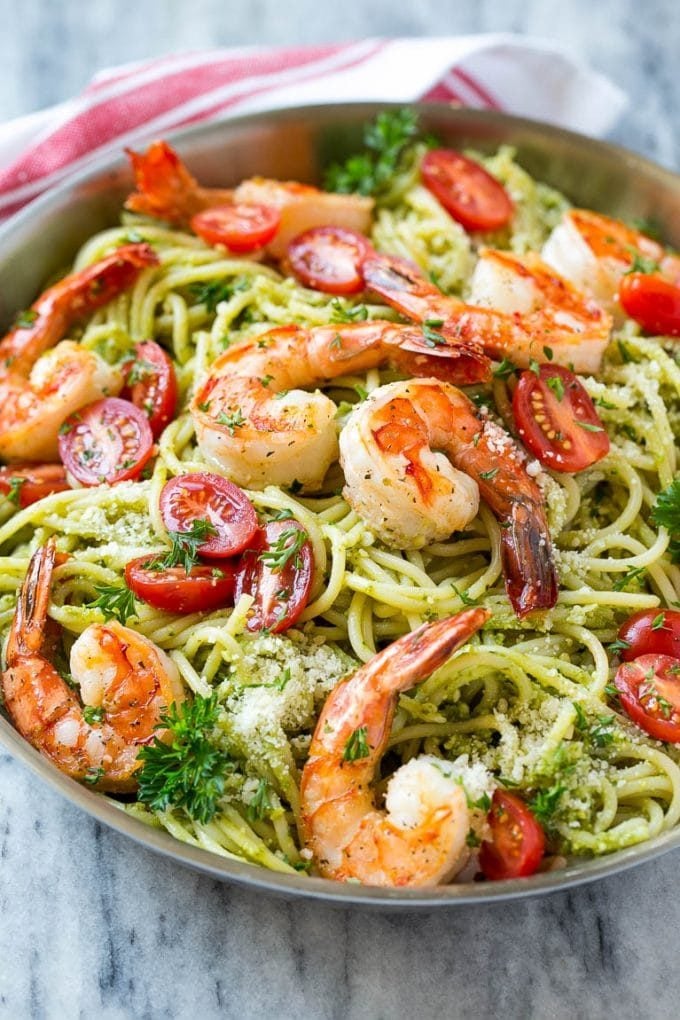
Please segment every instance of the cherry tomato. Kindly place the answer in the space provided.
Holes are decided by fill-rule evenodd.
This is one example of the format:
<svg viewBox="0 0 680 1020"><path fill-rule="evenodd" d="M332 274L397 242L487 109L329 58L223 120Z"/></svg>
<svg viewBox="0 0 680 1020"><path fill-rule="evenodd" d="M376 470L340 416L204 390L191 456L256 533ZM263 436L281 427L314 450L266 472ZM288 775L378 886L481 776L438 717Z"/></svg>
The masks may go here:
<svg viewBox="0 0 680 1020"><path fill-rule="evenodd" d="M177 405L178 389L174 366L168 354L155 341L145 341L135 346L135 357L124 365L125 379L125 387L121 395L146 413L154 437L157 438L166 426L174 417Z"/></svg>
<svg viewBox="0 0 680 1020"><path fill-rule="evenodd" d="M642 326L645 331L655 335L680 336L680 284L672 282L659 273L634 273L626 273L622 278L619 287L619 300L625 312Z"/></svg>
<svg viewBox="0 0 680 1020"><path fill-rule="evenodd" d="M621 650L619 655L623 661L630 661L644 655L655 653L661 655L667 655L680 659L680 611L651 609L638 612L622 624L618 633L618 638L630 646Z"/></svg>
<svg viewBox="0 0 680 1020"><path fill-rule="evenodd" d="M513 215L514 206L504 187L479 164L454 150L446 149L433 149L426 154L421 163L421 180L451 216L467 230L476 231L487 231L496 230L506 225Z"/></svg>
<svg viewBox="0 0 680 1020"><path fill-rule="evenodd" d="M188 614L233 605L234 582L236 566L232 561L222 561L219 567L196 563L187 575L183 567L152 569L153 557L146 555L130 561L125 568L125 582L137 598L165 612Z"/></svg>
<svg viewBox="0 0 680 1020"><path fill-rule="evenodd" d="M0 468L0 493L11 498L20 508L24 508L53 493L64 491L70 488L63 465L59 464L50 464L40 465L24 464Z"/></svg>
<svg viewBox="0 0 680 1020"><path fill-rule="evenodd" d="M529 876L538 869L545 850L545 837L542 827L520 798L504 790L497 789L494 794L488 818L493 840L483 842L480 849L479 862L485 877L492 880L499 880Z"/></svg>
<svg viewBox="0 0 680 1020"><path fill-rule="evenodd" d="M280 212L276 207L256 204L218 205L198 213L191 218L191 230L211 246L222 245L234 252L249 252L264 246L275 236L280 224Z"/></svg>
<svg viewBox="0 0 680 1020"><path fill-rule="evenodd" d="M671 743L680 743L680 659L664 654L645 654L630 662L622 663L617 672L614 683L619 692L619 698L624 709L633 722L655 739Z"/></svg>
<svg viewBox="0 0 680 1020"><path fill-rule="evenodd" d="M255 600L247 626L250 631L269 630L274 633L286 630L296 622L308 602L311 586L314 566L311 546L301 525L294 519L268 522L260 532L257 546L244 553L236 578L235 600L245 593L253 596Z"/></svg>
<svg viewBox="0 0 680 1020"><path fill-rule="evenodd" d="M182 532L190 531L194 520L208 521L217 532L196 548L202 557L222 559L240 553L250 544L258 529L258 522L255 509L243 490L222 476L214 473L202 472L177 476L165 484L160 497L160 510L165 526L169 531Z"/></svg>
<svg viewBox="0 0 680 1020"><path fill-rule="evenodd" d="M153 435L146 415L129 401L118 398L105 398L85 406L70 416L61 428L59 438L59 453L68 473L83 485L94 486L105 482L111 484L136 477L153 454Z"/></svg>
<svg viewBox="0 0 680 1020"><path fill-rule="evenodd" d="M362 235L352 230L333 226L323 226L307 230L292 240L288 247L288 260L294 273L305 286L331 294L348 294L362 291L364 284L361 267L363 261L373 250L368 240Z"/></svg>
<svg viewBox="0 0 680 1020"><path fill-rule="evenodd" d="M538 374L532 370L523 371L513 394L512 408L518 434L531 453L544 465L556 471L575 472L583 470L603 458L609 451L609 438L590 397L574 373L559 365L545 364L540 366Z"/></svg>

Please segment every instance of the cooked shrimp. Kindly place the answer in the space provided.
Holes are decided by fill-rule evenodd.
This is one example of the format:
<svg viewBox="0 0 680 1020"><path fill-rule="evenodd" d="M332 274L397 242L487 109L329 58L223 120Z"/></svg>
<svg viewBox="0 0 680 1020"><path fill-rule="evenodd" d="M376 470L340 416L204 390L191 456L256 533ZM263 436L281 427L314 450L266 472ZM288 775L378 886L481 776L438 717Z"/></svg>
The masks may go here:
<svg viewBox="0 0 680 1020"><path fill-rule="evenodd" d="M514 609L520 618L532 610L552 608L557 598L557 581L552 558L552 548L541 491L526 470L520 453L508 433L483 416L460 390L437 379L416 379L381 386L355 408L340 437L340 458L346 481L344 496L378 536L399 548L415 548L450 537L452 532L463 528L476 516L480 494L500 522L506 587Z"/></svg>
<svg viewBox="0 0 680 1020"><path fill-rule="evenodd" d="M544 260L585 293L592 295L601 305L621 319L621 313L618 304L618 288L622 276L632 268L636 256L658 264L660 271L674 282L680 282L680 256L668 253L658 242L618 220L589 210L572 209L565 212L561 222L554 229L544 246L542 254Z"/></svg>
<svg viewBox="0 0 680 1020"><path fill-rule="evenodd" d="M58 431L65 419L79 408L104 396L118 394L123 382L120 369L110 366L94 352L81 347L73 341L59 342L73 322L93 312L132 285L143 268L157 264L157 258L147 244L127 245L84 270L66 277L42 294L21 320L0 343L0 458L10 461L46 461L58 459Z"/></svg>
<svg viewBox="0 0 680 1020"><path fill-rule="evenodd" d="M129 196L126 202L127 209L187 227L195 213L222 205L237 204L274 206L280 211L281 220L276 236L267 246L267 251L275 258L281 258L286 252L289 241L298 234L313 227L329 225L344 227L366 234L370 228L374 200L362 196L331 193L296 182L284 182L257 177L244 181L234 189L202 188L189 172L173 149L165 141L156 141L142 154L127 150L133 166L137 191Z"/></svg>
<svg viewBox="0 0 680 1020"><path fill-rule="evenodd" d="M367 287L404 315L417 321L438 320L446 323L461 341L480 344L489 356L500 359L506 357L525 369L532 359L543 360L544 348L550 347L555 363L573 366L575 371L593 373L598 370L611 333L612 319L592 299L585 297L534 254L520 255L487 249L481 251L471 282L471 297L468 303L443 294L411 265L401 259L381 255L364 261L363 272Z"/></svg>
<svg viewBox="0 0 680 1020"><path fill-rule="evenodd" d="M80 699L48 660L49 650L54 644L54 634L46 615L56 554L53 539L34 554L21 590L9 636L2 685L5 707L20 734L67 775L96 784L98 789L123 792L135 789L139 748L164 732L155 729L165 708L185 698L178 671L164 652L143 636L114 621L89 626L74 643L70 658L71 675L80 688ZM86 721L89 707L92 721Z"/></svg>
<svg viewBox="0 0 680 1020"><path fill-rule="evenodd" d="M376 808L371 786L390 733L398 695L428 677L489 619L491 613L478 607L424 626L392 643L331 692L319 718L301 780L301 799L304 839L322 876L342 881L357 880L366 884L397 887L438 885L456 874L465 864L469 853L466 844L471 818L462 786L437 769L431 758L416 759L399 769L389 782L385 811Z"/></svg>
<svg viewBox="0 0 680 1020"><path fill-rule="evenodd" d="M428 374L459 382L474 381L488 376L488 360L473 346L429 341L420 329L383 321L305 329L295 326L279 328L231 347L214 362L209 378L199 389L191 404L198 442L205 456L228 474L239 485L261 489L266 484L289 486L295 481L310 489L318 488L337 453L336 405L325 394L304 392L300 387L311 387L345 374L359 372L390 362L409 374Z"/></svg>

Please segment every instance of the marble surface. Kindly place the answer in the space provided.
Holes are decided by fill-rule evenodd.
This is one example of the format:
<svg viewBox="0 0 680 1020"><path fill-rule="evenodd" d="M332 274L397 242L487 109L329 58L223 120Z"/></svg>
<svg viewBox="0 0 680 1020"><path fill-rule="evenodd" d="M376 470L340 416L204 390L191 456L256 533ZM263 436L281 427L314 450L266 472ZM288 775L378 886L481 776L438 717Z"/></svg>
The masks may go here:
<svg viewBox="0 0 680 1020"><path fill-rule="evenodd" d="M65 1018L292 1018L504 1017L510 1018L676 1018L680 991L676 944L680 925L680 897L676 892L680 852L591 886L531 901L408 915L383 915L270 899L205 879L145 852L72 808L6 755L0 755L0 1018ZM316 0L191 0L102 0L86 5L78 0L0 0L1 120L61 99L79 89L97 68L173 49L260 42L310 42L378 34L417 34L509 30L555 38L627 89L632 105L614 137L672 167L680 163L678 72L680 8L675 0L497 0L426 0L400 5L391 0L351 1L327 7Z"/></svg>

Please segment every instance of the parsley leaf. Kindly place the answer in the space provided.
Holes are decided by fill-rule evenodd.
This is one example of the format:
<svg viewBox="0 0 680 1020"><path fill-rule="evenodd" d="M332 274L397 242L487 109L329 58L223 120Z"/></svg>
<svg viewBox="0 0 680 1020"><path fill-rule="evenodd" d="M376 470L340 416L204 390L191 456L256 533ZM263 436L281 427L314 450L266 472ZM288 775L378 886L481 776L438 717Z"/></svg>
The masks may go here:
<svg viewBox="0 0 680 1020"><path fill-rule="evenodd" d="M576 424L580 427L586 431L594 433L604 432L604 428L601 426L578 420L576 420Z"/></svg>
<svg viewBox="0 0 680 1020"><path fill-rule="evenodd" d="M197 697L191 703L173 704L161 718L158 729L167 729L169 739L161 740L156 735L152 744L141 748L138 755L143 764L137 775L139 783L138 799L155 810L162 811L171 806L184 808L191 817L202 823L210 821L217 812L219 799L224 792L225 774L234 767L223 751L213 744L210 735L216 724L218 715L217 697L214 693L208 699Z"/></svg>
<svg viewBox="0 0 680 1020"><path fill-rule="evenodd" d="M205 304L207 312L214 313L219 303L229 300L233 295L249 286L249 280L245 277L238 276L228 280L213 280L189 284L189 290L196 303Z"/></svg>
<svg viewBox="0 0 680 1020"><path fill-rule="evenodd" d="M368 151L349 157L344 163L331 165L326 172L324 186L326 190L343 193L357 193L365 195L376 195L385 190L397 170L406 144L417 136L418 129L416 112L407 108L395 111L384 111L365 129L363 141Z"/></svg>
<svg viewBox="0 0 680 1020"><path fill-rule="evenodd" d="M226 426L226 427L232 437L235 433L235 429L242 427L245 423L245 419L240 409L230 415L223 412L219 413L216 419L217 423Z"/></svg>
<svg viewBox="0 0 680 1020"><path fill-rule="evenodd" d="M633 255L633 259L629 268L624 275L634 273L649 274L659 272L661 268L657 261L644 255L640 251L635 251Z"/></svg>
<svg viewBox="0 0 680 1020"><path fill-rule="evenodd" d="M172 544L171 548L165 556L156 558L146 564L147 569L160 570L182 565L188 575L198 560L198 547L217 534L217 530L212 523L204 519L196 519L191 522L191 527L187 532L167 531Z"/></svg>
<svg viewBox="0 0 680 1020"><path fill-rule="evenodd" d="M431 324L432 320L425 322L421 327L426 346L433 348L447 345L447 341L443 335L432 328ZM435 320L440 326L441 324L441 320Z"/></svg>
<svg viewBox="0 0 680 1020"><path fill-rule="evenodd" d="M657 525L666 527L669 532L680 535L680 474L669 486L658 494L652 512L652 521Z"/></svg>
<svg viewBox="0 0 680 1020"><path fill-rule="evenodd" d="M555 376L547 378L546 383L549 388L554 394L558 401L562 401L565 391L563 380L560 376Z"/></svg>
<svg viewBox="0 0 680 1020"><path fill-rule="evenodd" d="M27 479L19 476L13 476L8 479L9 489L4 495L8 500L18 506L20 502L20 495L21 489Z"/></svg>
<svg viewBox="0 0 680 1020"><path fill-rule="evenodd" d="M566 786L559 784L556 784L544 790L539 790L529 802L529 806L538 821L545 827L549 827L552 821L553 815L557 809L562 796L566 791Z"/></svg>
<svg viewBox="0 0 680 1020"><path fill-rule="evenodd" d="M506 379L517 371L517 366L510 360L504 357L502 361L494 368L492 373L495 378Z"/></svg>
<svg viewBox="0 0 680 1020"><path fill-rule="evenodd" d="M347 308L337 297L331 300L332 313L330 318L331 323L348 323L368 320L368 310L366 306L362 304Z"/></svg>
<svg viewBox="0 0 680 1020"><path fill-rule="evenodd" d="M362 726L354 730L349 737L344 748L342 758L343 761L352 762L365 758L369 756L370 750L367 740L367 726Z"/></svg>
<svg viewBox="0 0 680 1020"><path fill-rule="evenodd" d="M273 807L269 797L269 785L265 779L261 778L256 791L247 806L247 817L251 822L264 819L269 813Z"/></svg>
<svg viewBox="0 0 680 1020"><path fill-rule="evenodd" d="M123 585L94 585L94 589L98 596L94 601L87 604L87 608L99 608L106 619L116 618L121 624L125 625L128 619L135 616L135 597L133 593L124 583Z"/></svg>
<svg viewBox="0 0 680 1020"><path fill-rule="evenodd" d="M92 725L95 723L100 723L103 719L103 708L90 705L85 705L83 708L83 716L85 721L88 725Z"/></svg>
<svg viewBox="0 0 680 1020"><path fill-rule="evenodd" d="M267 565L273 573L281 572L291 559L295 558L295 567L300 566L299 553L308 538L307 532L303 529L293 526L282 531L273 545L258 556L259 560Z"/></svg>
<svg viewBox="0 0 680 1020"><path fill-rule="evenodd" d="M624 575L613 584L613 591L622 591L627 590L628 585L632 582L642 577L646 572L646 567L640 567L636 568L632 568Z"/></svg>

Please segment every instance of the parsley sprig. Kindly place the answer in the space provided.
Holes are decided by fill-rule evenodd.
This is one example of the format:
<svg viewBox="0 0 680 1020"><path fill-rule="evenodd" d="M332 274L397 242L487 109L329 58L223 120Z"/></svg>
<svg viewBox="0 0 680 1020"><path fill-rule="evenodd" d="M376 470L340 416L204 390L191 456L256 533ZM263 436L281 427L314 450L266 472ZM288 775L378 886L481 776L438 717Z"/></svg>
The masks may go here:
<svg viewBox="0 0 680 1020"><path fill-rule="evenodd" d="M98 598L87 604L87 608L99 608L106 619L116 619L124 626L129 618L136 616L135 603L135 597L133 593L124 583L123 585L93 585Z"/></svg>
<svg viewBox="0 0 680 1020"><path fill-rule="evenodd" d="M249 280L245 277L237 276L232 279L226 280L213 280L189 284L189 290L196 303L205 305L208 313L215 313L218 304L229 300L233 295L249 286Z"/></svg>
<svg viewBox="0 0 680 1020"><path fill-rule="evenodd" d="M562 796L566 791L566 787L561 784L557 783L546 789L538 790L534 797L529 801L529 806L537 819L544 827L550 827L552 823L553 817L560 803Z"/></svg>
<svg viewBox="0 0 680 1020"><path fill-rule="evenodd" d="M368 757L370 752L367 738L368 726L361 726L352 732L346 742L342 757L342 761L353 762Z"/></svg>
<svg viewBox="0 0 680 1020"><path fill-rule="evenodd" d="M161 718L158 728L167 728L170 739L162 740L155 736L152 744L141 748L138 758L143 764L138 773L139 788L138 799L155 810L162 811L171 806L184 808L191 817L202 823L210 821L217 812L219 800L225 789L225 775L235 767L222 750L216 747L211 738L218 716L217 696L213 694L208 699L196 697L192 703L173 704Z"/></svg>
<svg viewBox="0 0 680 1020"><path fill-rule="evenodd" d="M281 572L292 558L296 567L300 567L300 560L299 553L308 538L307 531L297 527L291 527L282 531L273 545L258 556L259 560L269 567L273 573Z"/></svg>
<svg viewBox="0 0 680 1020"><path fill-rule="evenodd" d="M217 534L217 529L210 521L203 519L194 519L191 524L191 528L187 531L167 531L171 542L171 548L165 556L158 557L146 564L146 569L161 570L180 565L184 567L186 575L190 574L192 567L197 563L199 556L199 547L209 539Z"/></svg>
<svg viewBox="0 0 680 1020"><path fill-rule="evenodd" d="M368 151L349 157L344 163L331 165L326 172L324 185L327 190L342 193L357 193L368 196L376 195L385 190L398 168L405 148L418 134L417 116L413 110L404 108L399 110L381 112L364 131L364 145Z"/></svg>

